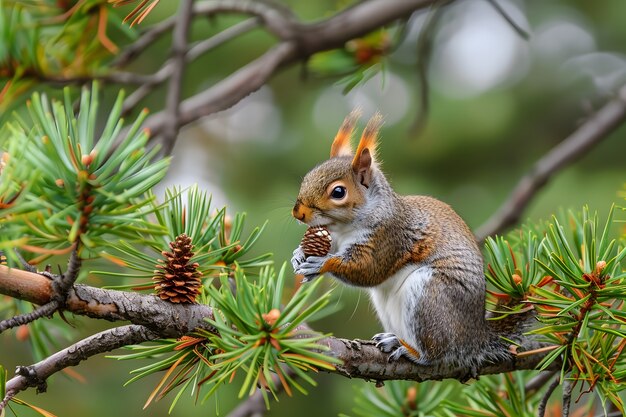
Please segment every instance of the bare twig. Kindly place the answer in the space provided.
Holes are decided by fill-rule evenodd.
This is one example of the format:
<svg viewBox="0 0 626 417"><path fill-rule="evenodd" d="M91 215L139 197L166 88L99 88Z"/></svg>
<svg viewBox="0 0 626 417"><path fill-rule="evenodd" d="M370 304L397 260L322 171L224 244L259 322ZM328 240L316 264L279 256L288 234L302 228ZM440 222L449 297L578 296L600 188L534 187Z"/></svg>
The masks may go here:
<svg viewBox="0 0 626 417"><path fill-rule="evenodd" d="M188 34L192 16L192 12L193 0L181 0L177 21L174 29L171 54L171 65L172 69L166 99L166 104L164 122L163 134L164 153L170 154L176 140L180 126L180 110L179 106L182 93L182 83L184 71L185 57L187 50Z"/></svg>
<svg viewBox="0 0 626 417"><path fill-rule="evenodd" d="M232 74L214 86L197 94L181 103L180 124L185 125L207 115L231 107L245 97L265 84L278 67L286 60L293 57L296 51L295 43L281 43L267 52L263 55ZM144 124L150 131L153 137L159 136L164 127L165 115L162 111L149 117Z"/></svg>
<svg viewBox="0 0 626 417"><path fill-rule="evenodd" d="M279 5L271 5L266 2L257 2L230 0L224 1L211 1L197 2L193 7L191 12L193 17L200 16L210 16L220 13L229 12L255 16L262 19L267 29L281 38L285 38L286 21L291 21L295 19L290 10ZM126 47L111 64L115 67L122 67L128 64L145 50L163 35L171 30L176 24L178 16L173 16L155 25L138 38L133 44Z"/></svg>
<svg viewBox="0 0 626 417"><path fill-rule="evenodd" d="M538 417L544 417L548 401L551 396L560 383L560 376L557 376L551 384L549 385L540 402L537 409L537 413ZM554 372L549 373L550 377L554 376Z"/></svg>
<svg viewBox="0 0 626 417"><path fill-rule="evenodd" d="M572 381L565 379L563 382L563 390L562 417L569 417L570 408L573 385Z"/></svg>
<svg viewBox="0 0 626 417"><path fill-rule="evenodd" d="M443 13L444 4L434 5L428 15L417 40L417 72L420 91L419 98L419 106L416 117L410 129L411 133L416 137L425 128L430 108L430 87L428 79L428 71L432 54L436 28Z"/></svg>
<svg viewBox="0 0 626 417"><path fill-rule="evenodd" d="M78 253L78 244L74 244L76 245L72 251L68 263L68 267L65 273L58 276L53 280L52 287L55 291L55 298L61 305L64 304L66 296L69 290L75 282L79 274L82 261Z"/></svg>
<svg viewBox="0 0 626 417"><path fill-rule="evenodd" d="M185 62L192 62L200 56L209 51L259 26L259 22L257 18L250 18L227 28L213 36L197 43L191 47L185 56ZM154 88L167 80L172 75L173 67L171 59L153 75L150 82L143 84L129 95L124 101L122 111L122 115L126 115L136 107L138 103L154 90Z"/></svg>
<svg viewBox="0 0 626 417"><path fill-rule="evenodd" d="M104 74L90 74L74 76L62 76L45 74L34 70L25 71L20 77L26 79L30 79L55 85L82 85L97 80L119 84L141 85L152 81L152 76L121 71L117 71ZM8 74L9 77L14 74Z"/></svg>
<svg viewBox="0 0 626 417"><path fill-rule="evenodd" d="M626 86L622 86L615 98L607 103L575 131L536 162L529 172L522 177L508 198L493 216L477 229L476 234L477 239L481 242L489 236L503 231L518 222L526 207L534 196L547 182L556 173L585 154L590 149L606 138L626 120Z"/></svg>
<svg viewBox="0 0 626 417"><path fill-rule="evenodd" d="M59 371L70 366L74 366L94 355L115 349L131 344L140 343L158 338L158 334L142 326L134 325L126 325L101 332L80 341L52 355L33 365L26 367L18 367L18 375L6 382L6 396L0 404L0 410L19 392L31 387L37 387L39 392L45 391L47 378Z"/></svg>
<svg viewBox="0 0 626 417"><path fill-rule="evenodd" d="M43 317L48 317L52 315L59 307L59 303L57 300L53 300L37 308L31 312L25 314L21 314L5 320L0 321L0 334L6 330L22 325L27 324L36 320Z"/></svg>
<svg viewBox="0 0 626 417"><path fill-rule="evenodd" d="M28 262L22 255L20 251L16 248L13 251L14 255L20 263L22 266L22 268L30 272L37 272L37 268L29 263Z"/></svg>
<svg viewBox="0 0 626 417"><path fill-rule="evenodd" d="M132 44L123 48L122 52L114 59L111 65L114 67L123 67L137 57L164 34L169 32L174 25L177 19L177 16L172 16L156 24L144 33Z"/></svg>
<svg viewBox="0 0 626 417"><path fill-rule="evenodd" d="M530 33L521 27L518 23L514 21L511 17L502 7L496 0L487 0L495 9L507 22L519 36L526 40L530 40Z"/></svg>
<svg viewBox="0 0 626 417"><path fill-rule="evenodd" d="M547 383L552 379L556 372L548 371L543 371L545 372L540 372L537 376L533 377L525 386L524 391L527 395L531 395L543 387Z"/></svg>

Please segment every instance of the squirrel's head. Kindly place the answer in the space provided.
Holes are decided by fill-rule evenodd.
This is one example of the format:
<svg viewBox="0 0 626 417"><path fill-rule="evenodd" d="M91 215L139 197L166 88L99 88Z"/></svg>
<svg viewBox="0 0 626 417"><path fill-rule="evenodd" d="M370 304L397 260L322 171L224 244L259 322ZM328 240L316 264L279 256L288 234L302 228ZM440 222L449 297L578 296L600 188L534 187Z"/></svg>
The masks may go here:
<svg viewBox="0 0 626 417"><path fill-rule="evenodd" d="M292 211L292 215L297 219L311 226L327 226L336 223L350 223L356 215L356 210L366 202L366 193L372 182L373 173L376 169L376 149L378 132L383 121L382 117L378 112L371 118L363 132L356 152L352 151L350 141L357 121L360 115L359 111L355 110L348 115L339 130L331 146L330 159L320 164L313 169L304 177L298 197Z"/></svg>

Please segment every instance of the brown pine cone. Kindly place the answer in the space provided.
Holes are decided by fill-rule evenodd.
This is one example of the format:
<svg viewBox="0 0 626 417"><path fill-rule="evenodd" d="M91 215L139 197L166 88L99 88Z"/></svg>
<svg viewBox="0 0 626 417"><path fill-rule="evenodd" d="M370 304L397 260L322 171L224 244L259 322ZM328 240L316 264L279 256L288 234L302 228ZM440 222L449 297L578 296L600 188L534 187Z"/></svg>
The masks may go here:
<svg viewBox="0 0 626 417"><path fill-rule="evenodd" d="M328 254L330 250L332 242L332 237L326 228L322 226L312 227L308 228L303 237L301 244L305 256L324 256Z"/></svg>
<svg viewBox="0 0 626 417"><path fill-rule="evenodd" d="M191 239L187 235L183 234L177 237L175 241L169 244L171 252L163 251L162 254L165 259L159 259L153 279L155 283L154 287L157 294L161 299L176 303L195 303L197 295L200 293L202 284L201 279L202 274L198 269L198 263L189 261L193 256Z"/></svg>

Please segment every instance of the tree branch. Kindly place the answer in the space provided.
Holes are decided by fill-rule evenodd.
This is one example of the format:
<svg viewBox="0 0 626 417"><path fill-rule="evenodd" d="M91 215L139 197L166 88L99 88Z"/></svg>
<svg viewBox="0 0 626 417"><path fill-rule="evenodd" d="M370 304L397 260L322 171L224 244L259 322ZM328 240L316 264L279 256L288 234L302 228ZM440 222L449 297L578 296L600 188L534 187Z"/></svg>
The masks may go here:
<svg viewBox="0 0 626 417"><path fill-rule="evenodd" d="M136 293L104 289L83 285L75 285L68 291L65 301L65 309L75 314L111 321L129 321L134 324L142 325L158 333L163 337L178 337L190 333L197 328L212 329L204 319L212 316L212 311L210 307L198 304L188 305L182 305L166 302L155 296ZM55 293L49 279L38 274L6 267L0 265L0 293L22 300L41 305L48 303L53 299Z"/></svg>
<svg viewBox="0 0 626 417"><path fill-rule="evenodd" d="M484 241L488 236L502 232L518 222L526 207L535 195L548 181L553 175L587 153L587 151L609 136L613 132L626 120L626 86L622 86L615 98L607 103L573 133L538 160L527 174L521 178L508 198L492 217L477 229L476 236L479 242Z"/></svg>
<svg viewBox="0 0 626 417"><path fill-rule="evenodd" d="M204 116L229 108L251 93L263 86L280 65L295 55L296 49L295 44L287 41L276 46L254 61L243 67L212 87L197 94L181 103L180 124L186 125ZM150 131L153 138L159 136L163 130L166 116L162 111L147 118L144 124Z"/></svg>
<svg viewBox="0 0 626 417"><path fill-rule="evenodd" d="M524 29L516 22L513 19L503 8L498 2L497 0L487 0L492 6L504 19L512 28L517 34L525 40L530 40L530 33Z"/></svg>
<svg viewBox="0 0 626 417"><path fill-rule="evenodd" d="M204 318L212 317L213 312L209 306L196 304L188 305L180 305L164 301L155 296L136 293L97 288L84 285L76 285L69 291L65 309L75 314L112 321L124 320L144 327L164 338L177 338L190 333L199 328L215 331ZM328 348L327 354L339 359L344 363L331 372L347 377L374 380L407 379L421 382L432 379L438 380L446 378L463 379L468 374L466 369L432 366L419 366L403 358L397 361L389 362L389 355L380 351L372 340L351 340L333 337L328 337L318 343ZM37 274L24 271L18 271L0 265L0 294L5 294L34 303L47 303L51 298L53 293L48 279ZM519 356L513 360L505 361L485 366L477 372L481 375L506 372L523 369L534 369L542 358L542 354ZM530 339L522 340L520 351L529 351L537 348L537 343Z"/></svg>
<svg viewBox="0 0 626 417"><path fill-rule="evenodd" d="M170 31L176 22L177 18L176 16L172 16L156 24L144 33L132 44L123 48L123 49L112 62L110 66L117 67L122 67L128 64L137 57L164 34Z"/></svg>
<svg viewBox="0 0 626 417"><path fill-rule="evenodd" d="M419 97L418 108L415 119L412 124L410 131L412 135L416 136L420 134L426 126L427 119L430 112L430 86L428 78L428 73L434 47L435 33L444 10L445 4L441 4L434 7L428 14L418 37L416 50L417 60L417 79L419 87Z"/></svg>
<svg viewBox="0 0 626 417"><path fill-rule="evenodd" d="M179 11L179 15L174 29L171 56L171 75L167 92L163 134L164 152L169 155L172 150L178 134L180 126L180 110L179 105L182 93L182 84L187 47L189 27L192 19L192 12L193 0L181 0Z"/></svg>
<svg viewBox="0 0 626 417"><path fill-rule="evenodd" d="M247 32L259 26L259 22L257 18L250 18L227 28L213 36L198 43L191 47L185 56L185 62L190 62L207 52L225 43L230 40ZM154 90L154 88L167 80L171 76L173 69L171 59L153 75L150 82L143 84L129 95L124 101L122 115L125 115L134 110L138 103Z"/></svg>
<svg viewBox="0 0 626 417"><path fill-rule="evenodd" d="M220 1L213 1L197 2L191 11L192 16L212 16L218 13L234 13L250 15L260 18L269 31L275 34L279 37L285 37L284 28L290 26L285 22L290 21L295 21L295 18L289 9L261 2L255 2L232 0L224 0ZM176 24L178 16L173 16L156 24L137 39L133 44L126 46L122 52L112 61L112 66L117 67L122 67L128 64L137 57L163 35L171 30Z"/></svg>
<svg viewBox="0 0 626 417"><path fill-rule="evenodd" d="M143 326L133 325L127 325L103 331L80 341L52 355L33 365L26 367L18 367L16 372L18 375L6 382L6 396L0 404L0 412L3 408L2 404L5 404L19 392L31 387L37 387L39 393L45 391L47 378L66 367L78 365L82 361L97 354L113 350L126 345L140 343L160 337L158 333L149 330Z"/></svg>
<svg viewBox="0 0 626 417"><path fill-rule="evenodd" d="M574 383L570 380L564 377L563 386L562 412L562 417L569 417L570 411L571 399Z"/></svg>
<svg viewBox="0 0 626 417"><path fill-rule="evenodd" d="M325 20L310 24L300 23L276 10L257 10L258 14L263 20L265 27L282 40L263 55L211 87L181 102L181 125L186 125L204 116L227 109L261 87L279 70L300 60L305 60L315 53L343 46L347 41L366 34L377 28L405 17L415 11L432 5L439 0L369 0L357 4ZM150 116L145 122L145 126L149 128L154 137L159 136L164 129L166 116L163 111ZM239 2L231 1L217 4L229 4L234 7Z"/></svg>
<svg viewBox="0 0 626 417"><path fill-rule="evenodd" d="M0 333L8 329L29 323L43 317L49 317L63 305L65 301L67 293L77 279L80 268L81 260L75 247L70 257L68 264L68 268L65 274L54 277L51 284L54 294L52 299L29 313L18 315L6 320L0 321Z"/></svg>

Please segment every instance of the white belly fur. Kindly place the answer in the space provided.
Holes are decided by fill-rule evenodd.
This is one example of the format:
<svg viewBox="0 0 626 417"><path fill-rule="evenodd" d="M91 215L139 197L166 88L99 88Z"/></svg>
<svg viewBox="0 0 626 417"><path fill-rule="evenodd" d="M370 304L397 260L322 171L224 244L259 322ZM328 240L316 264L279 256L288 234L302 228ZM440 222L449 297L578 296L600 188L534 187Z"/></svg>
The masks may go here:
<svg viewBox="0 0 626 417"><path fill-rule="evenodd" d="M432 277L432 271L430 267L421 265L409 265L399 271L380 285L369 289L369 293L372 301L385 332L390 332L412 344L416 342L412 331L408 331L407 320L415 320L415 316L407 310L415 308L415 302L421 298L424 286ZM407 306L407 297L410 297L412 306ZM412 323L410 328L414 328L417 323Z"/></svg>

